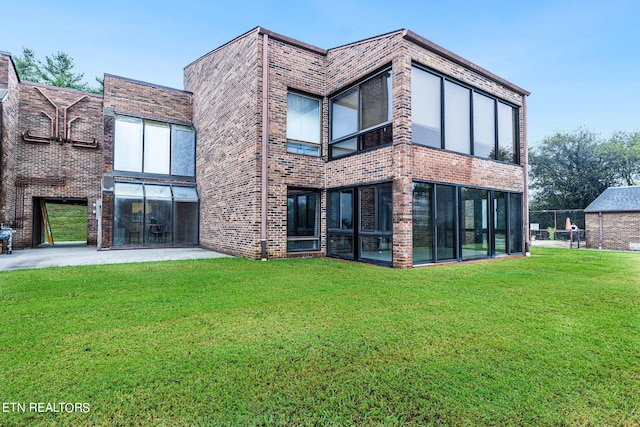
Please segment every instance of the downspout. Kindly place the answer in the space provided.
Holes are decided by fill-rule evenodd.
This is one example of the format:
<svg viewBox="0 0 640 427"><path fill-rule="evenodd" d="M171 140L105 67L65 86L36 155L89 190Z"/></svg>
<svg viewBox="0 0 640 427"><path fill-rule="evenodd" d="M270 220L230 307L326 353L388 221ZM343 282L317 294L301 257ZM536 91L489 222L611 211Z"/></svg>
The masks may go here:
<svg viewBox="0 0 640 427"><path fill-rule="evenodd" d="M262 152L261 177L262 181L261 186L261 256L263 261L267 261L267 212L268 190L268 180L267 176L268 170L267 164L268 158L268 132L269 128L268 117L268 97L269 85L268 74L269 70L268 49L268 35L264 33L263 38L262 61Z"/></svg>
<svg viewBox="0 0 640 427"><path fill-rule="evenodd" d="M601 250L603 247L603 219L602 212L600 212L598 213L599 217L599 249Z"/></svg>
<svg viewBox="0 0 640 427"><path fill-rule="evenodd" d="M525 146L523 163L524 171L524 189L523 193L524 205L523 209L524 211L524 230L523 230L525 238L525 255L530 257L530 247L529 216L528 183L528 151L527 128L527 118L526 95L523 95L523 104L522 109L523 113L523 138L524 142L523 146Z"/></svg>

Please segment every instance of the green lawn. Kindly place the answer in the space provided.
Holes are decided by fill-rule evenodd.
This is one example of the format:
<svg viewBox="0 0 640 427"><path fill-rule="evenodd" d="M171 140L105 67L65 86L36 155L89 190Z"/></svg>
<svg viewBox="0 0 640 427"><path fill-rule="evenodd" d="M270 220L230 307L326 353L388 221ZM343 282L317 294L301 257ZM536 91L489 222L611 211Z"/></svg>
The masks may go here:
<svg viewBox="0 0 640 427"><path fill-rule="evenodd" d="M47 203L47 210L49 217L54 243L58 242L83 241L87 241L87 206L82 206L51 203Z"/></svg>
<svg viewBox="0 0 640 427"><path fill-rule="evenodd" d="M338 426L427 425L640 426L640 254L534 248L533 257L402 270L324 259L313 259L264 262L227 258L222 259L20 271L0 274L0 401L24 403L26 409L0 412L0 425L240 425L334 425ZM30 412L30 403L78 403L90 412Z"/></svg>

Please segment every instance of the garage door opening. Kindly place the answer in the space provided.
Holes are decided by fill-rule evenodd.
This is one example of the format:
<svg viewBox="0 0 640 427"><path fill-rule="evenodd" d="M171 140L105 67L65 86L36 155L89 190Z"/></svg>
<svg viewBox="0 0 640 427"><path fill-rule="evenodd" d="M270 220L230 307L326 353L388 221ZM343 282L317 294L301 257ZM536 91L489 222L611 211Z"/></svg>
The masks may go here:
<svg viewBox="0 0 640 427"><path fill-rule="evenodd" d="M33 247L36 247L44 243L53 244L63 243L68 244L72 243L87 244L88 207L86 199L34 199L34 205Z"/></svg>

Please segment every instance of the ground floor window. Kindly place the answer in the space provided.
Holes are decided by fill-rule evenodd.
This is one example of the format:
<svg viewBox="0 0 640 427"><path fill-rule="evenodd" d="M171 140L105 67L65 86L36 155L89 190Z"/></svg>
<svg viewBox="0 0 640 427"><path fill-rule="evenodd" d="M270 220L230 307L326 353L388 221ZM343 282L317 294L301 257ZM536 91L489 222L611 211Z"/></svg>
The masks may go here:
<svg viewBox="0 0 640 427"><path fill-rule="evenodd" d="M291 252L296 251L319 251L320 193L315 191L295 190L289 190L287 197L287 251Z"/></svg>
<svg viewBox="0 0 640 427"><path fill-rule="evenodd" d="M392 242L393 238L392 227L392 184L380 184L376 185L329 191L328 196L328 255L337 257L384 264L392 264Z"/></svg>
<svg viewBox="0 0 640 427"><path fill-rule="evenodd" d="M134 183L116 183L114 188L115 194L114 217L114 246L165 245L189 245L198 243L198 224L199 218L198 195L195 187Z"/></svg>
<svg viewBox="0 0 640 427"><path fill-rule="evenodd" d="M419 182L413 183L413 263L418 264L452 260L467 260L503 254L521 253L523 244L523 219L522 194L503 192L492 190Z"/></svg>

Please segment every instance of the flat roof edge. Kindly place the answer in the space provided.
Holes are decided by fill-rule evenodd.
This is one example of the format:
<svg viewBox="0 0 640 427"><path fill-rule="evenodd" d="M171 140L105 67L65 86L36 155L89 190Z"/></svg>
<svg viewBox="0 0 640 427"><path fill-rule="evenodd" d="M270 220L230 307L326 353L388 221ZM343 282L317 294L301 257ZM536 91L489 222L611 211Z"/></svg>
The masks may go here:
<svg viewBox="0 0 640 427"><path fill-rule="evenodd" d="M409 30L403 30L403 38L419 45L456 63L472 70L524 96L529 96L530 92L479 66L444 48Z"/></svg>
<svg viewBox="0 0 640 427"><path fill-rule="evenodd" d="M315 53L326 56L328 51L326 50L290 37L274 32L262 27L257 27L259 34L267 35L270 37L275 39Z"/></svg>
<svg viewBox="0 0 640 427"><path fill-rule="evenodd" d="M110 77L121 80L133 83L156 88L161 89L188 94L193 94L192 92L184 90L152 83L138 80L130 78L119 76L107 73L104 73L104 77Z"/></svg>

